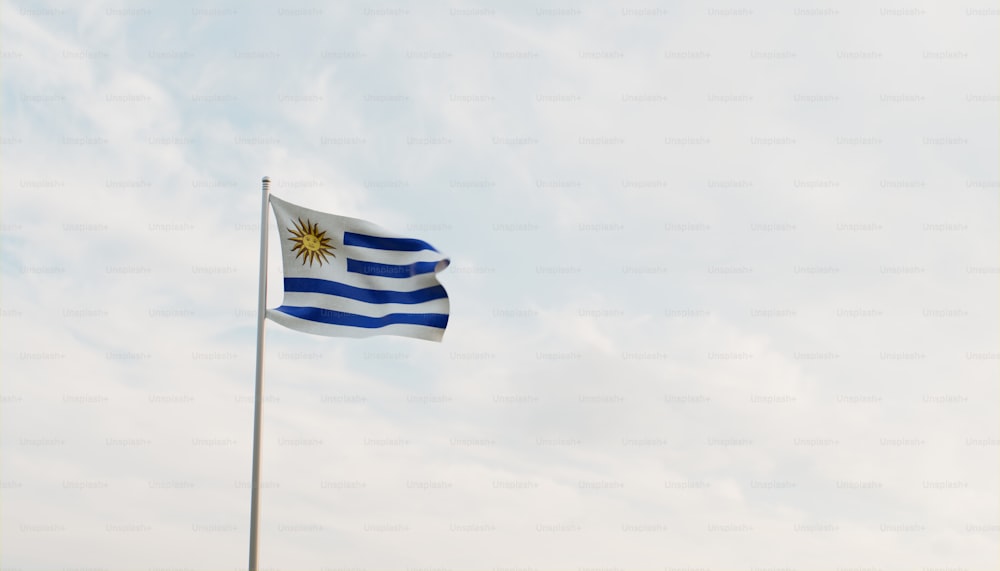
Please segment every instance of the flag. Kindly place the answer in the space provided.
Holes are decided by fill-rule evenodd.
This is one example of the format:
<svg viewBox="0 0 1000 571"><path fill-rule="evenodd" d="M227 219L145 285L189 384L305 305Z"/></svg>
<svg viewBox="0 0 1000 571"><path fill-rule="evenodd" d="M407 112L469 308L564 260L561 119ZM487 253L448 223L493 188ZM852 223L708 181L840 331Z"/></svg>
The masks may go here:
<svg viewBox="0 0 1000 571"><path fill-rule="evenodd" d="M436 275L450 264L448 259L427 242L393 233L366 221L312 210L293 204L271 195L270 200L279 232L284 274L284 298L281 306L267 310L266 317L291 329L314 334L343 337L365 337L377 335L395 335L440 341L447 325L449 314L449 298Z"/></svg>

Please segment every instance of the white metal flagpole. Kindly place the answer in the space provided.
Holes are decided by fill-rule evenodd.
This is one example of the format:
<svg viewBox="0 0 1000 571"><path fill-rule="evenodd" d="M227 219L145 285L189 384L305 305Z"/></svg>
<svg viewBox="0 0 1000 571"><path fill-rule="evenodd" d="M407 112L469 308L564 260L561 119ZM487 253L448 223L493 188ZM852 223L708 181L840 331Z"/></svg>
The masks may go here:
<svg viewBox="0 0 1000 571"><path fill-rule="evenodd" d="M260 459L262 408L264 335L267 276L267 260L269 189L270 179L266 175L262 180L262 203L260 223L260 244L258 301L257 314L256 373L253 439L251 515L249 549L249 571L258 571L259 498L260 490Z"/></svg>

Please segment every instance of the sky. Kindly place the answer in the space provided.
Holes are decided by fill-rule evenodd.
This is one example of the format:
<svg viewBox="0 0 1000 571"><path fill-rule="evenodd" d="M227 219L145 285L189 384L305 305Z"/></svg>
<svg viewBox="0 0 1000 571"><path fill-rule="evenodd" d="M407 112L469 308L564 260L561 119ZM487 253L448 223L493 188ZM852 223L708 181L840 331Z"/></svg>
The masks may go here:
<svg viewBox="0 0 1000 571"><path fill-rule="evenodd" d="M325 339L267 323L264 378L260 569L578 571L994 569L1000 564L998 283L999 9L989 2L372 2L2 2L0 6L0 565L5 570L195 570L247 568L261 179L270 176L272 194L311 209L359 218L436 245L452 262L439 277L449 293L452 313L442 344L397 337ZM270 240L267 307L281 304L280 243Z"/></svg>

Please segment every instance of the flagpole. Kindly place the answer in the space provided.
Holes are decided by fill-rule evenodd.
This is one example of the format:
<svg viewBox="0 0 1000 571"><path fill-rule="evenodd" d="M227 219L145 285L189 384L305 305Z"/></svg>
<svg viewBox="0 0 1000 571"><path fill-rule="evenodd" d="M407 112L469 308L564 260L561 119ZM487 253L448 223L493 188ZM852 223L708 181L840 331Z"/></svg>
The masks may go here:
<svg viewBox="0 0 1000 571"><path fill-rule="evenodd" d="M269 189L270 179L266 175L262 180L262 202L260 222L260 244L257 322L256 361L252 469L252 481L251 512L249 550L249 571L258 571L259 498L260 488L260 460L263 377L263 359L267 272L267 258Z"/></svg>

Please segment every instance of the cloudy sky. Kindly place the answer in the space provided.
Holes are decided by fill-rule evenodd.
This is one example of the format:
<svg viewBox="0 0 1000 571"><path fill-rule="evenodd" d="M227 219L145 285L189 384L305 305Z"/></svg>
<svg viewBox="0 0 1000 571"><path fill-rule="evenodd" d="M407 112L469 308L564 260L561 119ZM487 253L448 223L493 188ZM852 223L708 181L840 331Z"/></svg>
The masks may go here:
<svg viewBox="0 0 1000 571"><path fill-rule="evenodd" d="M273 194L313 209L356 217L429 241L452 258L441 278L451 297L451 320L442 344L403 338L330 339L267 325L260 556L265 569L534 570L988 569L1000 565L998 284L1000 280L997 7L991 2L612 2L80 2L2 1L0 10L0 565L5 570L241 569L247 563L261 176L271 176ZM272 239L268 307L281 304L280 252Z"/></svg>

